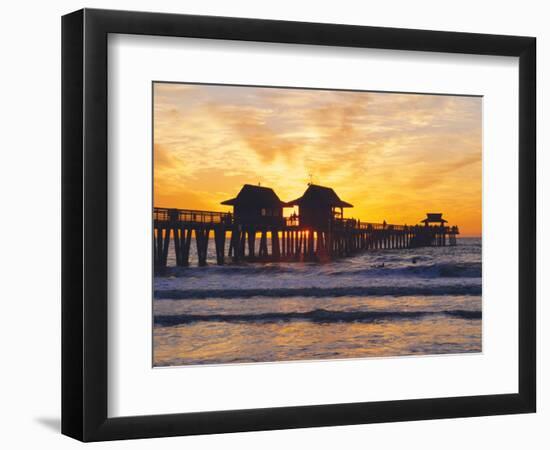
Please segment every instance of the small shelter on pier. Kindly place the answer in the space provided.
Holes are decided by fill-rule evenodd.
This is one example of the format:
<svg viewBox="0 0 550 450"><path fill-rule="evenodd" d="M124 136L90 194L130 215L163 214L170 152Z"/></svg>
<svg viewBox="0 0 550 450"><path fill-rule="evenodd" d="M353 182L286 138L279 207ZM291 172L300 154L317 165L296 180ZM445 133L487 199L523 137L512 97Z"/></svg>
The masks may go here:
<svg viewBox="0 0 550 450"><path fill-rule="evenodd" d="M429 226L432 224L439 224L442 228L447 222L448 221L442 218L442 213L427 213L427 217L420 222L425 224L425 226Z"/></svg>
<svg viewBox="0 0 550 450"><path fill-rule="evenodd" d="M289 207L298 206L299 210L299 220L300 226L306 227L310 227L315 230L324 231L328 229L331 223L335 220L343 219L343 209L353 207L353 205L340 199L332 188L311 184L309 184L307 189L301 197L287 203L285 206Z"/></svg>
<svg viewBox="0 0 550 450"><path fill-rule="evenodd" d="M284 205L272 188L255 185L245 184L236 197L222 202L220 204L233 206L233 211L235 222L240 224L261 225L281 225L283 220L282 209Z"/></svg>

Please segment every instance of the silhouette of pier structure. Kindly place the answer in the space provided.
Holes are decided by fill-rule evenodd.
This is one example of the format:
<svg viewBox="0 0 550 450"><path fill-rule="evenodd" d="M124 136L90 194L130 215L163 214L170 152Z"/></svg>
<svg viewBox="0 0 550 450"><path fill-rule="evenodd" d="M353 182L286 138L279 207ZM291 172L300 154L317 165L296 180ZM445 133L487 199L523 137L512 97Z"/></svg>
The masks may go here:
<svg viewBox="0 0 550 450"><path fill-rule="evenodd" d="M427 213L427 217L417 225L397 225L384 223L370 223L351 218L344 218L344 209L354 206L341 200L332 188L310 184L302 196L290 202L283 202L271 188L245 184L236 197L221 203L233 207L233 212L225 212L162 208L154 208L153 214L154 230L154 268L166 267L172 239L177 266L189 266L191 246L194 240L199 266L206 266L210 239L213 238L216 263L222 265L228 261L236 262L243 261L315 261L322 262L355 255L360 252L381 249L399 249L432 246L456 245L457 226L448 226L441 213ZM285 217L282 210L286 207L297 207L299 212Z"/></svg>

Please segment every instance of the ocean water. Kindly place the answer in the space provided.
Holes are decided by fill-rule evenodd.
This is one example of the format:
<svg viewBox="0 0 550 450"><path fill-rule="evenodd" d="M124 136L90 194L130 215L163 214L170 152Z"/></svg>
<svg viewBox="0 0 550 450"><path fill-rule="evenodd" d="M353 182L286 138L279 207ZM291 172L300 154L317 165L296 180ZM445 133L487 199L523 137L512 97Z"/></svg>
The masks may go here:
<svg viewBox="0 0 550 450"><path fill-rule="evenodd" d="M153 358L155 366L162 366L332 359L481 352L481 240L477 238L459 238L456 247L430 247L415 249L373 250L355 256L326 263L249 263L216 265L213 244L209 250L209 266L196 267L196 254L191 254L190 267L176 267L172 250L166 271L154 278L154 335Z"/></svg>

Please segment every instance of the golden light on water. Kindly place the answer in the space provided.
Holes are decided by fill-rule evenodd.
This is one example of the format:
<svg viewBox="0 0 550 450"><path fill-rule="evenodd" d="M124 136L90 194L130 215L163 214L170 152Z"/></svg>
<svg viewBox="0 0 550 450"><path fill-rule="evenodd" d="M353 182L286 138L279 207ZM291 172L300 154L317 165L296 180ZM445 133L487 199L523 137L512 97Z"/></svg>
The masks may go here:
<svg viewBox="0 0 550 450"><path fill-rule="evenodd" d="M236 195L244 183L257 184L272 187L284 202L301 196L309 181L333 187L340 197L354 205L344 214L365 221L415 225L428 212L443 212L450 223L459 225L463 235L481 235L481 171L482 137L481 120L482 98L476 97L260 88L156 83L154 89L154 206L223 211L228 209L219 203Z"/></svg>
<svg viewBox="0 0 550 450"><path fill-rule="evenodd" d="M222 326L218 324L200 323L185 326L154 329L154 366L173 365L175 361L181 360L180 364L210 364L229 358L233 363L283 361L310 359L353 358L448 353L481 352L481 321L466 322L460 319L449 318L445 319L438 318L433 320L420 321L406 320L391 322L322 324L301 322L274 323L233 324Z"/></svg>
<svg viewBox="0 0 550 450"><path fill-rule="evenodd" d="M154 366L174 365L288 361L356 358L481 352L482 320L466 320L460 317L436 312L458 310L475 311L481 308L481 298L468 296L440 297L405 296L401 297L377 296L363 297L346 296L335 298L327 297L315 298L293 297L278 299L274 298L232 299L189 300L182 302L165 300L154 304L155 315L176 314L180 315L193 314L203 316L213 313L217 318L209 322L194 321L177 326L154 326ZM369 311L390 314L376 319L361 321L323 321L322 311L328 312L332 310L343 312ZM297 320L246 320L244 316L259 315L271 311L282 315L311 312L313 308L318 312L319 321ZM400 314L425 312L424 316L399 317ZM235 317L229 321L220 320L224 317Z"/></svg>

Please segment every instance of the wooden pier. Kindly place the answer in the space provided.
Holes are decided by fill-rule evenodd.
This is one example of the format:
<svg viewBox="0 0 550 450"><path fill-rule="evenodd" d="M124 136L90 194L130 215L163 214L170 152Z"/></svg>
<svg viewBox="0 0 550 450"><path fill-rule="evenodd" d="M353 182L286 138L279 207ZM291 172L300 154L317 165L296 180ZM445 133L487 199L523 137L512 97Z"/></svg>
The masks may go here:
<svg viewBox="0 0 550 450"><path fill-rule="evenodd" d="M397 225L382 223L367 223L354 219L339 217L331 210L331 218L316 227L300 216L283 217L282 214L264 215L254 218L241 216L226 212L205 211L163 208L154 208L153 216L154 228L154 268L161 268L167 265L170 242L173 241L176 266L189 266L191 245L195 244L200 267L206 265L209 242L213 239L217 264L222 265L227 262L252 261L266 262L279 261L323 261L352 256L360 252L381 249L399 249L432 246L456 245L456 236L459 232L458 227L446 225L440 214L431 216L437 224L433 225L429 215L422 225Z"/></svg>

